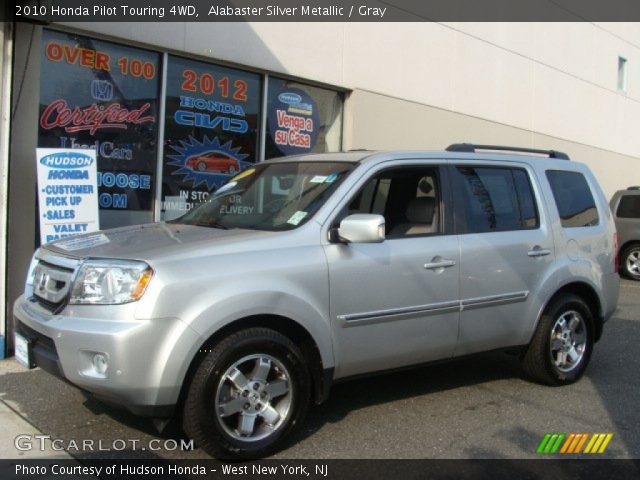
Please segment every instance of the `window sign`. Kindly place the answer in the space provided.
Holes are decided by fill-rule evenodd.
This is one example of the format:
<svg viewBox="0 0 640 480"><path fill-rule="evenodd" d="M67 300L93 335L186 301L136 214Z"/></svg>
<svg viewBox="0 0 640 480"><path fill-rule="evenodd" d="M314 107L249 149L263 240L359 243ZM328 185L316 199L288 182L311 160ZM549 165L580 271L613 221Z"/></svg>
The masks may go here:
<svg viewBox="0 0 640 480"><path fill-rule="evenodd" d="M152 220L157 152L157 131L159 72L159 54L73 34L47 30L43 30L41 52L40 112L38 147L73 149L95 149L97 158L98 201L101 211L101 222L105 228Z"/></svg>
<svg viewBox="0 0 640 480"><path fill-rule="evenodd" d="M270 135L278 150L286 155L309 153L317 143L319 128L319 115L318 108L311 96L301 89L295 88L289 88L285 87L278 90L274 89L269 106L268 121Z"/></svg>
<svg viewBox="0 0 640 480"><path fill-rule="evenodd" d="M260 117L260 75L172 56L168 64L164 142L164 161L162 195L162 219L175 218L206 199L232 176L252 165L257 161L258 126Z"/></svg>
<svg viewBox="0 0 640 480"><path fill-rule="evenodd" d="M269 78L268 99L266 153L265 157L270 158L288 155L321 152L339 151L341 147L342 105L342 97L338 92L271 77Z"/></svg>
<svg viewBox="0 0 640 480"><path fill-rule="evenodd" d="M96 151L91 149L60 149L36 148L41 244L80 234L99 230L97 189Z"/></svg>

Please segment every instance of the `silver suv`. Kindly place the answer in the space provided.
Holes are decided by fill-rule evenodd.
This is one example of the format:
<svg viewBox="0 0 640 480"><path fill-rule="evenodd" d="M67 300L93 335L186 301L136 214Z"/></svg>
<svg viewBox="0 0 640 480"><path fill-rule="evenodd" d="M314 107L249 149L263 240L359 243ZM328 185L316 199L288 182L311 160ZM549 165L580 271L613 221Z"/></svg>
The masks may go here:
<svg viewBox="0 0 640 480"><path fill-rule="evenodd" d="M621 273L626 277L632 280L640 281L640 186L630 187L626 190L617 191L612 198L610 202L610 206L614 215L615 222L619 238L619 258Z"/></svg>
<svg viewBox="0 0 640 480"><path fill-rule="evenodd" d="M97 397L143 415L180 418L186 433L211 455L227 458L259 457L274 452L302 421L311 402L320 403L327 397L332 382L371 373L497 349L519 350L526 375L543 384L562 385L576 381L584 372L604 325L616 308L619 283L615 259L616 234L612 214L590 169L558 152L508 148L520 154L499 153L499 147L456 144L444 152L355 152L288 157L261 163L235 176L209 199L177 220L93 233L44 245L35 253L23 294L14 305L17 359L28 367L39 366Z"/></svg>

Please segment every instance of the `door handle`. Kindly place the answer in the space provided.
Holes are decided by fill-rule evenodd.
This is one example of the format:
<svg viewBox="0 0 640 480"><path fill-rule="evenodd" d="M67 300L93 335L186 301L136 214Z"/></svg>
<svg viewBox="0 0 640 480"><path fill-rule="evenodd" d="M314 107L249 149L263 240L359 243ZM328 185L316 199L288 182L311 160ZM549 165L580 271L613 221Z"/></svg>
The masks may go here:
<svg viewBox="0 0 640 480"><path fill-rule="evenodd" d="M528 251L527 255L530 257L538 257L545 256L551 254L551 250L549 249L543 248L539 246L536 246L532 248L532 249Z"/></svg>
<svg viewBox="0 0 640 480"><path fill-rule="evenodd" d="M452 267L456 265L456 261L448 259L443 259L436 257L431 262L424 264L424 269L434 270Z"/></svg>

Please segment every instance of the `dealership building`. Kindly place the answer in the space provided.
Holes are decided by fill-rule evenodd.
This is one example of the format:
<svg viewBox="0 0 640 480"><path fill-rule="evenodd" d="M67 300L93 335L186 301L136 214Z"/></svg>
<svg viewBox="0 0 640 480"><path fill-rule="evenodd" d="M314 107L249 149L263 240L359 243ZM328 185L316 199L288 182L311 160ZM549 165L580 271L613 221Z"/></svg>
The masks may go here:
<svg viewBox="0 0 640 480"><path fill-rule="evenodd" d="M0 228L1 243L0 277L0 359L11 352L12 304L22 291L31 254L43 242L75 232L42 235L47 217L39 206L36 148L95 148L100 229L173 219L207 197L235 173L266 159L291 154L359 149L443 149L452 143L500 144L562 151L591 167L609 198L618 189L640 184L640 23L82 23L1 23Z"/></svg>

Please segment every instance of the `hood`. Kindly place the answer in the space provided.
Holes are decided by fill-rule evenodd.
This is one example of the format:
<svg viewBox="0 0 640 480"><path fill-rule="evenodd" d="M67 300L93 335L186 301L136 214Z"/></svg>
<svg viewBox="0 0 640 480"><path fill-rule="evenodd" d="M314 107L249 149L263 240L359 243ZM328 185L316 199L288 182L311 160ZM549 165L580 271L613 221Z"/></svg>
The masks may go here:
<svg viewBox="0 0 640 480"><path fill-rule="evenodd" d="M47 250L69 256L80 258L93 257L146 260L201 247L211 246L213 241L217 245L234 244L247 240L255 240L274 235L274 232L239 229L222 229L161 222L126 227L89 233L49 243L44 246Z"/></svg>

